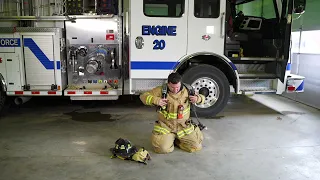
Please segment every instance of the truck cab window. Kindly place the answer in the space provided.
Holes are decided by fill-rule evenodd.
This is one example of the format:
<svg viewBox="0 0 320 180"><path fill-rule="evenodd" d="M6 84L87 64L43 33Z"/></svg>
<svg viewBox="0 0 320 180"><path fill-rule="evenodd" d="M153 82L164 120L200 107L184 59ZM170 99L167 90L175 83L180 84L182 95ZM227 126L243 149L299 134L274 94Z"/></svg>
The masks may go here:
<svg viewBox="0 0 320 180"><path fill-rule="evenodd" d="M152 17L180 17L182 16L184 12L185 0L144 0L143 3L144 14L147 16Z"/></svg>
<svg viewBox="0 0 320 180"><path fill-rule="evenodd" d="M194 7L194 16L198 18L218 18L220 13L220 0L195 0Z"/></svg>
<svg viewBox="0 0 320 180"><path fill-rule="evenodd" d="M276 18L276 14L275 10L274 1L272 0L257 0L238 5L236 7L237 14L242 13L246 16L262 17L267 19L271 19Z"/></svg>

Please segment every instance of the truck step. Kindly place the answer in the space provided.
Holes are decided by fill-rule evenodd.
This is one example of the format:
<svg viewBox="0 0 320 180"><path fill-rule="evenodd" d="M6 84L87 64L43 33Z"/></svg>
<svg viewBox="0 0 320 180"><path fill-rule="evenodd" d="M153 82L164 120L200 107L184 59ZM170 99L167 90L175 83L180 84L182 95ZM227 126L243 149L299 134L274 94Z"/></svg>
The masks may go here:
<svg viewBox="0 0 320 180"><path fill-rule="evenodd" d="M80 100L78 101L87 100L118 100L119 96L111 95L107 96L70 96L70 99L73 100Z"/></svg>
<svg viewBox="0 0 320 180"><path fill-rule="evenodd" d="M278 77L274 74L261 73L255 74L251 74L247 73L245 74L239 74L240 79L275 79Z"/></svg>
<svg viewBox="0 0 320 180"><path fill-rule="evenodd" d="M62 91L60 90L31 90L29 91L7 91L7 95L12 96L62 96Z"/></svg>
<svg viewBox="0 0 320 180"><path fill-rule="evenodd" d="M121 95L122 91L122 89L115 89L111 88L105 89L79 89L70 87L64 90L64 95L67 96L78 96L76 97L83 96L83 97L96 96L100 97L107 96L117 96Z"/></svg>
<svg viewBox="0 0 320 180"><path fill-rule="evenodd" d="M276 58L270 57L241 57L240 60L247 61L276 61ZM282 59L277 59L280 60Z"/></svg>
<svg viewBox="0 0 320 180"><path fill-rule="evenodd" d="M240 91L245 92L276 92L276 91L273 87L273 81L275 80L269 79L261 79L263 80L257 79L252 79L250 80L240 80Z"/></svg>
<svg viewBox="0 0 320 180"><path fill-rule="evenodd" d="M276 90L271 89L267 90L269 89L261 90L256 90L252 89L254 90L248 90L242 91L242 94L247 94L245 95L252 94L259 94L270 93L274 93L272 94L276 93Z"/></svg>

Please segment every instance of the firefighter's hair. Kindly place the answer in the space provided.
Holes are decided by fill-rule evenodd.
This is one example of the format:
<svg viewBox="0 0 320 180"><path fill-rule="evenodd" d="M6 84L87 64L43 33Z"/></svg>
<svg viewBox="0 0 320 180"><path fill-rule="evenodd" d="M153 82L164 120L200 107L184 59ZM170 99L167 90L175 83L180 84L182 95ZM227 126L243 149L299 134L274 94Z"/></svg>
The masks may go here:
<svg viewBox="0 0 320 180"><path fill-rule="evenodd" d="M176 72L175 73L171 73L168 77L168 83L176 84L182 81L182 78L180 74Z"/></svg>

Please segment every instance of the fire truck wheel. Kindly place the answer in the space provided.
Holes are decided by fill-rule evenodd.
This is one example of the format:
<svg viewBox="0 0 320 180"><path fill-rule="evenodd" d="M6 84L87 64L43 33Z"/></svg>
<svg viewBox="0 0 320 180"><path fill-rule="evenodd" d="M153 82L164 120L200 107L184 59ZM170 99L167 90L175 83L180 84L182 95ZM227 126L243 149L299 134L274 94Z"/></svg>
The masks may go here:
<svg viewBox="0 0 320 180"><path fill-rule="evenodd" d="M227 103L230 95L230 88L229 83L227 78L222 71L215 67L210 65L198 65L187 70L182 76L185 83L190 84L194 88L196 93L204 95L206 98L204 104L199 105L195 103L196 112L198 116L207 117L214 116L223 110ZM194 115L194 113L191 114Z"/></svg>

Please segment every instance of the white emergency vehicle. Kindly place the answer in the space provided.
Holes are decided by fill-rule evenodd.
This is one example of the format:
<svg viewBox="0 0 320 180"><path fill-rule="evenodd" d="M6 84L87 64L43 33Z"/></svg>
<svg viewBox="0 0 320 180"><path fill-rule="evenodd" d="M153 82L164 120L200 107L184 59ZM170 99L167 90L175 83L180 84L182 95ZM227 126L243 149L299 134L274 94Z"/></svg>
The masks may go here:
<svg viewBox="0 0 320 180"><path fill-rule="evenodd" d="M16 104L22 104L34 96L68 96L72 100L117 100L120 95L137 94L163 84L170 72L178 71L183 77L184 82L191 84L197 92L206 96L205 104L197 107L198 114L202 116L215 115L224 108L232 92L238 94L262 92L273 92L279 94L286 92L303 92L304 77L290 74L290 39L293 14L304 12L305 1L301 0L47 0L19 0L15 1L4 0L0 2L0 69L1 89L0 108L2 108L7 96L14 96Z"/></svg>

